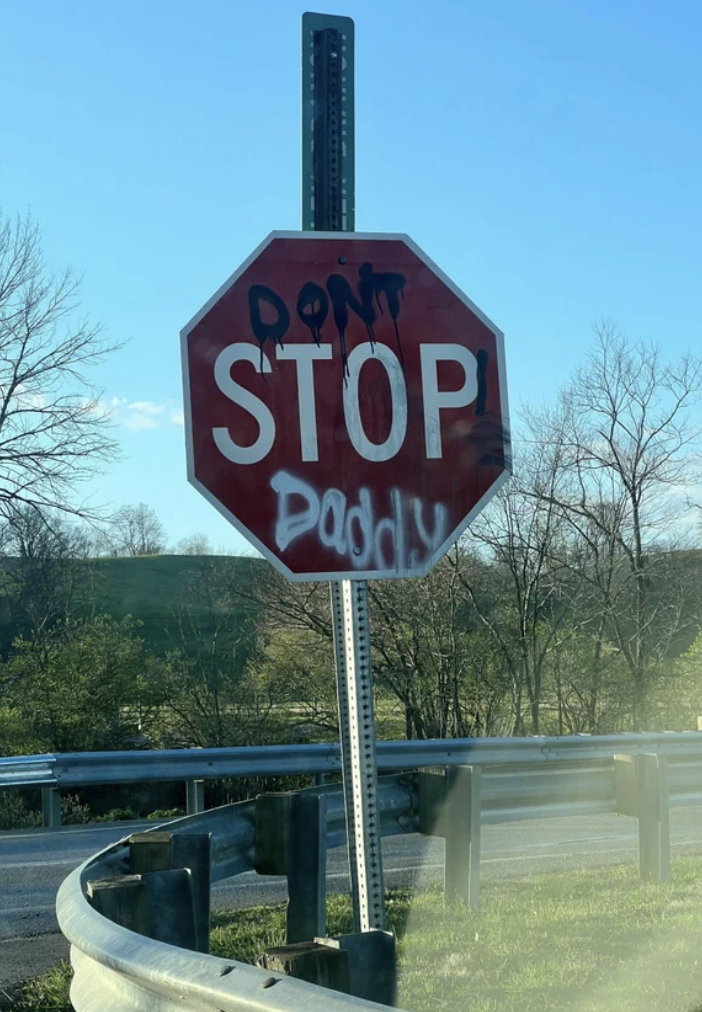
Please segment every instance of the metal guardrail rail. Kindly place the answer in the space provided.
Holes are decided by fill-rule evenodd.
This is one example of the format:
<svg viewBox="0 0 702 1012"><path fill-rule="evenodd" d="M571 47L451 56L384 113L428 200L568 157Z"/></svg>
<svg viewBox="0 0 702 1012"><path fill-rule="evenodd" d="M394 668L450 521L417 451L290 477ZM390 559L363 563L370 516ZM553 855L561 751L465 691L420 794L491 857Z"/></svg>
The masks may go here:
<svg viewBox="0 0 702 1012"><path fill-rule="evenodd" d="M128 874L129 843L124 839L84 863L65 880L58 893L57 914L62 932L71 944L71 959L75 971L70 996L76 1012L123 1012L127 1008L136 1012L166 1012L176 1005L184 1012L352 1012L377 1012L386 1007L286 977L269 973L246 964L177 948L136 934L106 919L93 909L87 897L88 881ZM211 866L213 883L254 868L254 803L246 802L169 822L166 828L181 833L211 834ZM405 833L417 800L411 790L400 785L399 778L381 785L378 795L382 836ZM337 846L344 838L344 809L340 786L327 790L327 844Z"/></svg>
<svg viewBox="0 0 702 1012"><path fill-rule="evenodd" d="M47 786L62 789L101 784L121 784L151 781L206 780L240 777L339 773L341 768L339 746L335 743L232 748L76 753L0 758L0 789ZM385 772L433 766L471 765L476 766L537 764L606 759L617 753L637 754L647 752L680 757L702 754L702 733L693 731L595 736L580 735L555 737L439 739L416 741L382 741L377 746L378 768Z"/></svg>
<svg viewBox="0 0 702 1012"><path fill-rule="evenodd" d="M0 757L0 789L52 786L56 786L56 775L54 767L57 757L51 754L27 757Z"/></svg>

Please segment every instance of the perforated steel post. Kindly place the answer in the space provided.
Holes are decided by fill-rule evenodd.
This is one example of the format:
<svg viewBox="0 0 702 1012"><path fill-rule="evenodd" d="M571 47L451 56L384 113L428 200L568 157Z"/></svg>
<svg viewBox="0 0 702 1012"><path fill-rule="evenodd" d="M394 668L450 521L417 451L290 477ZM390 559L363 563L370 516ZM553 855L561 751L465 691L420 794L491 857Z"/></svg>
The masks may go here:
<svg viewBox="0 0 702 1012"><path fill-rule="evenodd" d="M375 732L368 610L367 581L342 581L331 584L339 719L351 886L356 932L384 927L384 895L377 801L377 770L375 752ZM355 226L354 181L354 48L353 21L348 18L306 13L303 17L302 67L303 97L303 230L352 232Z"/></svg>
<svg viewBox="0 0 702 1012"><path fill-rule="evenodd" d="M354 913L355 931L363 931L384 927L384 892L381 847L377 803L377 774L372 670L370 660L370 631L368 611L368 587L366 581L343 581L332 584L332 599L340 730L350 872Z"/></svg>

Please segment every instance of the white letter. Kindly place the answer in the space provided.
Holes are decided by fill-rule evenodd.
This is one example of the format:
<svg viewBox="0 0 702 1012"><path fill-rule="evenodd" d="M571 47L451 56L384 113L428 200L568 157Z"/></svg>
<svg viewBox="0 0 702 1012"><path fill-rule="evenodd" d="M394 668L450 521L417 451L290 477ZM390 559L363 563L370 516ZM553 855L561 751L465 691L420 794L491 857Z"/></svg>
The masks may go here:
<svg viewBox="0 0 702 1012"><path fill-rule="evenodd" d="M425 526L423 517L424 505L420 499L416 498L412 502L415 524L421 540L425 546L433 552L440 548L447 535L446 524L448 512L445 506L440 503L434 503L434 530L431 534Z"/></svg>
<svg viewBox="0 0 702 1012"><path fill-rule="evenodd" d="M372 558L374 546L373 529L373 511L370 493L367 488L361 488L359 492L359 505L348 510L346 521L346 538L351 551L352 563L356 569L363 569L368 566ZM363 547L355 543L353 533L353 526L354 521L358 522L363 541Z"/></svg>
<svg viewBox="0 0 702 1012"><path fill-rule="evenodd" d="M250 447L243 447L233 442L228 427L212 428L215 445L227 459L238 464L251 464L259 462L270 452L275 440L275 422L269 409L260 399L233 380L231 376L232 365L238 361L247 361L257 365L261 362L261 373L271 373L271 365L266 355L261 356L259 349L248 343L235 343L224 348L217 357L214 368L214 377L220 391L229 399L239 404L253 416L259 425L259 437Z"/></svg>
<svg viewBox="0 0 702 1012"><path fill-rule="evenodd" d="M475 356L464 346L456 344L422 344L420 348L424 409L426 458L442 458L442 443L440 421L440 410L447 408L458 408L466 406L477 398L477 364ZM457 362L463 367L465 380L461 389L454 391L438 391L437 362L450 361Z"/></svg>
<svg viewBox="0 0 702 1012"><path fill-rule="evenodd" d="M319 496L309 484L292 476L288 472L280 470L270 480L270 487L278 493L278 510L275 531L275 541L280 551L285 551L294 539L314 528L318 522L320 506ZM300 512L291 515L288 506L289 496L298 495L307 500L307 507Z"/></svg>
<svg viewBox="0 0 702 1012"><path fill-rule="evenodd" d="M316 408L313 368L313 360L328 360L332 358L332 348L330 344L319 345L313 344L294 344L283 347L277 346L276 357L281 360L295 360L296 366L301 447L302 461L318 461L318 454Z"/></svg>
<svg viewBox="0 0 702 1012"><path fill-rule="evenodd" d="M398 489L391 489L390 496L394 517L382 519L376 526L375 533L375 555L377 568L385 570L392 568L401 572L406 568L404 524L402 512L402 495ZM385 534L391 537L393 548L392 561L386 561L382 548L382 541Z"/></svg>
<svg viewBox="0 0 702 1012"><path fill-rule="evenodd" d="M371 343L362 343L352 350L348 358L348 382L344 390L343 400L346 425L350 440L358 453L367 460L379 462L389 460L398 453L404 441L407 427L407 404L405 383L402 368L397 358L390 348L382 344L377 344L374 351ZM390 434L383 444L374 444L368 440L361 422L358 389L360 373L364 363L375 357L385 368L389 379L392 402L392 422Z"/></svg>
<svg viewBox="0 0 702 1012"><path fill-rule="evenodd" d="M346 496L337 489L329 489L323 495L321 504L318 529L319 539L324 546L335 548L338 554L342 555L346 554L346 542L344 536L344 522L346 510ZM330 512L333 526L331 531L327 531L327 516Z"/></svg>

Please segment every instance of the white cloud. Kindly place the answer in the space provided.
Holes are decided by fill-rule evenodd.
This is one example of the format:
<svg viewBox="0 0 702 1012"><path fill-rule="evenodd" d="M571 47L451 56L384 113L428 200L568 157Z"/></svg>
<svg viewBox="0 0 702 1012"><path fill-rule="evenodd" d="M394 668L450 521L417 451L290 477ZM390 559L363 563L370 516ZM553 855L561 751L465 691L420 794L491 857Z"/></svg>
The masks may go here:
<svg viewBox="0 0 702 1012"><path fill-rule="evenodd" d="M110 416L119 425L128 431L133 433L153 431L169 424L181 427L184 423L183 411L173 401L157 402L148 400L130 401L126 397L112 396L109 400L101 401L100 405L103 413Z"/></svg>
<svg viewBox="0 0 702 1012"><path fill-rule="evenodd" d="M124 410L123 424L126 429L132 432L149 431L160 427L160 416L167 405L149 401L138 401L127 404Z"/></svg>
<svg viewBox="0 0 702 1012"><path fill-rule="evenodd" d="M160 404L150 401L139 401L129 404L128 407L129 411L148 416L153 416L162 413L166 405L164 404Z"/></svg>

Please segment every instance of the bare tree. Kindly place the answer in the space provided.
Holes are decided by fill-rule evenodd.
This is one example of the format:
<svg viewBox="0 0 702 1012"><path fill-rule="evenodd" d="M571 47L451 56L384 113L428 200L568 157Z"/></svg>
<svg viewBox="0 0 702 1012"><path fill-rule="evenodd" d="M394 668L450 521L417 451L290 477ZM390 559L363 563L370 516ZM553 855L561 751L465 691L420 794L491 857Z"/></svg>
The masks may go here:
<svg viewBox="0 0 702 1012"><path fill-rule="evenodd" d="M598 345L559 396L557 409L532 415L531 434L535 444L560 447L562 479L557 490L540 489L535 499L557 509L583 547L580 570L599 599L599 643L615 642L628 670L631 683L631 722L637 730L647 722L647 695L659 676L661 662L681 628L693 619L699 588L681 572L681 555L673 551L684 546L683 520L689 508L685 491L700 479L693 462L699 447L699 428L691 423L689 412L702 396L702 359L689 355L667 363L656 346L628 343L610 323L597 327Z"/></svg>
<svg viewBox="0 0 702 1012"><path fill-rule="evenodd" d="M89 533L59 512L43 513L30 506L16 512L1 528L3 555L0 565L4 625L13 639L18 636L30 638L39 645L57 624L65 624L74 613L89 614L96 602L95 571L90 561L91 547ZM2 643L3 652L9 649L10 643Z"/></svg>
<svg viewBox="0 0 702 1012"><path fill-rule="evenodd" d="M236 564L229 560L206 560L185 575L185 594L167 629L177 653L170 656L172 676L171 692L167 707L171 715L169 744L218 747L253 744L266 741L272 724L271 716L276 700L258 686L249 674L251 659L256 647L256 613L250 606L245 606L231 588L236 582Z"/></svg>
<svg viewBox="0 0 702 1012"><path fill-rule="evenodd" d="M48 275L41 249L38 228L30 217L13 221L0 215L0 511L7 517L27 506L42 510L55 509L78 514L91 513L86 504L74 500L80 484L94 475L100 464L115 458L117 445L110 435L110 420L84 372L116 347L101 340L100 328L77 316L80 282L69 268L57 276Z"/></svg>
<svg viewBox="0 0 702 1012"><path fill-rule="evenodd" d="M491 639L466 603L462 587L460 567L456 563L458 554L455 549L426 578L400 581L374 581L370 585L373 661L375 679L380 691L379 706L381 710L388 697L397 699L401 707L404 733L407 738L458 737L505 733L511 729L510 686L502 660Z"/></svg>
<svg viewBox="0 0 702 1012"><path fill-rule="evenodd" d="M513 716L512 733L522 734L527 727L533 735L541 733L541 718L546 702L544 691L552 655L560 639L572 632L566 600L562 551L564 521L553 501L561 479L561 456L559 446L544 443L530 450L523 447L515 453L515 473L511 482L501 488L487 509L472 526L459 551L453 556L458 578L475 613L494 642L511 685Z"/></svg>
<svg viewBox="0 0 702 1012"><path fill-rule="evenodd" d="M175 545L175 554L193 556L211 555L214 554L213 547L207 535L203 533L194 533L183 538Z"/></svg>
<svg viewBox="0 0 702 1012"><path fill-rule="evenodd" d="M107 536L109 549L113 555L136 557L157 555L165 552L167 541L166 530L153 509L143 502L136 505L125 504L114 515Z"/></svg>
<svg viewBox="0 0 702 1012"><path fill-rule="evenodd" d="M372 660L377 706L377 728L379 736L418 738L503 733L509 728L509 706L505 721L505 699L509 697L509 686L495 648L467 608L455 568L444 561L423 580L371 582L370 589ZM333 637L329 590L327 584L290 584L263 563L258 565L250 593L262 615L260 630L267 640L265 659L268 676L278 680L280 698L285 698L307 724L327 731L336 725Z"/></svg>

